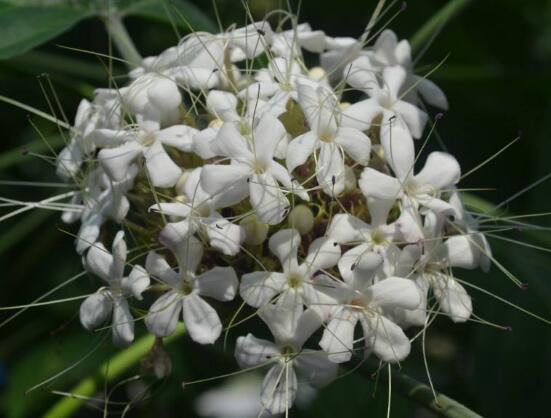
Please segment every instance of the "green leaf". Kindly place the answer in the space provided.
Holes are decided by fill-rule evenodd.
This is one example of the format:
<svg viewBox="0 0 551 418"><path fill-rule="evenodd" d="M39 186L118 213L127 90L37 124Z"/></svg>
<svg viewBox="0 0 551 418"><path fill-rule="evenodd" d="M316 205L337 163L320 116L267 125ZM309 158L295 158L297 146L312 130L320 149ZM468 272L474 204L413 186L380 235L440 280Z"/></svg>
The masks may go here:
<svg viewBox="0 0 551 418"><path fill-rule="evenodd" d="M70 28L81 20L93 14L90 9L65 6L18 6L2 1L0 5L0 28L2 28L2 35L0 39L0 59L6 59L23 53L57 36Z"/></svg>
<svg viewBox="0 0 551 418"><path fill-rule="evenodd" d="M414 52L418 51L436 34L441 30L446 23L461 12L472 0L450 0L437 12L415 33L411 39L411 45Z"/></svg>
<svg viewBox="0 0 551 418"><path fill-rule="evenodd" d="M182 29L186 30L215 32L219 29L208 16L196 6L185 0L172 0L168 1L150 0L139 0L141 1L129 2L127 7L121 7L120 10L124 15L139 16L173 24Z"/></svg>

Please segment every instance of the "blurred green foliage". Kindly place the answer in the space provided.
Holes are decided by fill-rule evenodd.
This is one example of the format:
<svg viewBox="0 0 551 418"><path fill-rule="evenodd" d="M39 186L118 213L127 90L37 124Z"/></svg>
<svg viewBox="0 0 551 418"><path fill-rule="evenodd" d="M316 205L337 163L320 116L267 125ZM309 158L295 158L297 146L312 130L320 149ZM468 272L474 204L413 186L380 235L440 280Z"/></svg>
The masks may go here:
<svg viewBox="0 0 551 418"><path fill-rule="evenodd" d="M551 1L475 0L440 32L417 65L426 71L450 54L444 65L431 76L447 93L451 107L437 128L446 149L456 155L466 172L503 147L522 130L522 139L498 158L465 179L462 188L490 187L477 195L497 204L551 172ZM427 334L427 355L435 387L486 417L548 417L551 370L551 328L496 300L472 290L475 310L480 317L512 328L511 333L475 323L452 326L446 318L439 318ZM49 112L40 83L49 94L50 79L64 111L71 120L81 97L109 83L104 63L93 55L58 47L62 46L109 54L108 38L99 18L104 9L90 6L91 2L54 1L54 7L40 8L44 1L0 2L0 94ZM64 376L25 396L25 390L85 357L100 338L83 331L78 322L78 301L30 309L0 329L0 415L12 418L38 416L59 399L51 390L66 390L96 369L113 353L108 340ZM31 212L0 224L1 306L28 303L82 270L72 246L73 227L63 225L55 213ZM192 404L198 393L219 383L206 383L181 391L180 382L235 370L231 354L196 346L183 338L168 348L173 360L173 374L164 382L152 382L152 398L132 411L131 416L194 416ZM141 0L114 2L126 16L127 29L144 57L177 43L176 31L184 35L187 27L183 15L195 29L216 29L211 2ZM473 271L461 277L547 318L551 317L551 259L548 252L532 249L492 238L496 257L529 287L521 292L496 268L488 275ZM21 154L22 147L39 154L49 155L22 110L0 103L2 130L0 168L2 180L57 182L50 160ZM293 411L294 417L377 417L386 415L387 395L384 385L375 390L372 382L356 372L333 383L307 408ZM375 5L375 1L355 0L301 1L300 19L332 35L360 36ZM411 37L445 2L437 0L411 3L390 25L401 37ZM502 209L517 214L544 212L551 209L551 183L546 182L511 201ZM50 196L58 190L2 185L0 195L25 200L36 200ZM246 20L240 1L217 0L217 9L225 26ZM434 415L402 398L393 395L392 417L429 417ZM55 294L55 299L73 296L94 290L95 279L85 276ZM404 371L426 382L419 340L404 366ZM551 248L549 233L519 230L504 236ZM251 12L256 18L286 2L250 0ZM42 134L60 146L59 133L52 124L31 117ZM77 416L101 416L102 412L86 407ZM532 220L541 226L551 226L547 217ZM114 62L113 74L122 74L125 68ZM436 139L429 144L428 150L442 147ZM12 313L0 312L0 323ZM125 399L124 391L119 389L118 398Z"/></svg>

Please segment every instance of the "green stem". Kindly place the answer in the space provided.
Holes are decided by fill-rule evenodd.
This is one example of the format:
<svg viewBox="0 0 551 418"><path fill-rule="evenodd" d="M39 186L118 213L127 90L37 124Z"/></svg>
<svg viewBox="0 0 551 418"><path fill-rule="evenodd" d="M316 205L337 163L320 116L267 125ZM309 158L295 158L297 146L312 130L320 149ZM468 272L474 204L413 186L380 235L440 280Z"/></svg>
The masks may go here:
<svg viewBox="0 0 551 418"><path fill-rule="evenodd" d="M462 11L472 0L451 0L437 12L415 33L411 39L411 45L414 53L419 51L435 32L439 30L451 19Z"/></svg>
<svg viewBox="0 0 551 418"><path fill-rule="evenodd" d="M391 371L392 387L392 391L397 393L405 399L415 402L420 405L442 417L451 418L482 418L480 415L453 399L438 392L435 398L430 387L403 373L397 370ZM363 375L372 379L374 374L378 369L378 363L374 360L368 359L365 365L359 370ZM378 379L384 382L388 382L388 375L383 368L379 373Z"/></svg>
<svg viewBox="0 0 551 418"><path fill-rule="evenodd" d="M125 350L119 353L100 366L95 376L87 377L69 391L75 397L65 397L56 403L45 413L44 418L67 418L71 416L85 403L87 398L92 396L106 384L110 383L117 379L132 367L136 365L143 357L147 355L154 343L155 337L151 335L146 335L135 342ZM164 339L165 345L183 336L185 332L183 324L179 323L175 333Z"/></svg>
<svg viewBox="0 0 551 418"><path fill-rule="evenodd" d="M132 69L140 65L142 58L137 50L124 25L120 16L115 13L109 13L103 18L106 29L107 30L129 69Z"/></svg>

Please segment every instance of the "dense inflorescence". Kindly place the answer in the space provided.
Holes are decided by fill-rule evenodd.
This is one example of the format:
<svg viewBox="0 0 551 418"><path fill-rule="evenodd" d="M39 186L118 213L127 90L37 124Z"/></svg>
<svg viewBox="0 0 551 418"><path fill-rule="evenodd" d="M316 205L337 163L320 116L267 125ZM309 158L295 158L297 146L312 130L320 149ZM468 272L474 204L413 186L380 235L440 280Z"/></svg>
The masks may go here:
<svg viewBox="0 0 551 418"><path fill-rule="evenodd" d="M96 90L94 101L83 100L78 108L70 142L58 157L58 175L80 188L73 200L74 209L63 214L65 222L81 222L75 246L87 269L106 283L82 303L79 316L85 329L94 330L110 320L114 345L125 346L133 341L135 321L142 320L149 332L160 338L171 335L181 319L191 339L200 344L213 344L225 329L216 308L239 297L247 306L263 320L273 335L273 342L247 334L236 339L235 356L241 368L267 367L261 390L262 406L271 413L283 412L293 404L300 381L317 388L335 379L339 363L370 354L387 363L401 362L409 355L411 343L406 328L427 326L428 312L439 312L455 322L467 321L473 311L470 297L454 275L456 269L490 268L490 250L476 223L464 209L457 188L461 167L451 154L435 151L428 154L421 169L416 169L417 152L430 123L426 105L445 110L448 104L444 93L433 82L413 72L410 44L385 29L374 40L330 37L306 24L275 30L265 20L219 34L193 33L157 56L147 58L129 74L130 82L123 87ZM151 303L144 314L133 316L129 306L146 292ZM129 237L136 246L127 258ZM228 327L237 315L225 314Z"/></svg>

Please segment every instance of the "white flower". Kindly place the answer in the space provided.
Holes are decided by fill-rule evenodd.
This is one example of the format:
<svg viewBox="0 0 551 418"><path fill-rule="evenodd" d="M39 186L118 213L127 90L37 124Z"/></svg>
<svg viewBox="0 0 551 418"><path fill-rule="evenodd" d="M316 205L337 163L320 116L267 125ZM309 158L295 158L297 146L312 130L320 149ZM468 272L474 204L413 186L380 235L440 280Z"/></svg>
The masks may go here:
<svg viewBox="0 0 551 418"><path fill-rule="evenodd" d="M407 79L404 85L406 89L412 88L411 92L406 96L413 104L418 101L417 93L429 104L444 110L448 110L448 102L444 93L436 84L426 78L413 73L413 64L411 54L411 47L407 39L399 41L395 33L389 29L385 29L379 36L372 48L367 51L367 55L374 67L381 69L387 66L400 65L407 71Z"/></svg>
<svg viewBox="0 0 551 418"><path fill-rule="evenodd" d="M124 177L121 181L111 181L99 166L88 175L84 189L77 195L75 195L75 202L82 202L83 208L80 217L81 225L77 234L76 245L77 253L81 254L95 242L96 242L99 236L101 227L107 219L111 219L119 223L125 218L129 210L130 205L125 195L132 186L138 171L137 166L130 166ZM75 215L69 215L71 212L65 212L62 217L64 221L69 223L75 220Z"/></svg>
<svg viewBox="0 0 551 418"><path fill-rule="evenodd" d="M142 156L145 160L145 166L152 185L156 187L172 187L181 176L182 171L166 152L163 145L173 147L182 151L192 151L192 135L196 132L193 128L183 125L174 125L159 131L159 124L152 122L121 130L101 129L94 132L94 140L107 144L98 154L98 160L113 181L122 181L130 166Z"/></svg>
<svg viewBox="0 0 551 418"><path fill-rule="evenodd" d="M419 285L426 293L430 287L442 311L446 314L455 322L464 322L469 319L472 312L472 304L471 299L462 285L455 279L452 269L457 268L474 269L480 264L481 251L472 244L472 239L470 235L453 235L444 240L443 235L443 226L446 218L433 213L428 213L425 217L423 251L417 270L419 275L419 280L426 282Z"/></svg>
<svg viewBox="0 0 551 418"><path fill-rule="evenodd" d="M282 413L291 408L295 400L298 387L297 374L303 378L305 382L315 387L320 387L329 383L336 377L337 365L329 361L323 352L303 348L304 343L321 326L321 318L312 310L302 311L284 304L282 305L268 305L259 310L259 315L268 326L274 338L275 342L259 339L250 334L244 337L239 337L236 344L235 355L240 367L245 368L258 366L263 364L271 366L264 379L261 389L261 401L264 408L272 414Z"/></svg>
<svg viewBox="0 0 551 418"><path fill-rule="evenodd" d="M191 234L205 232L210 242L211 246L227 255L235 255L239 252L241 244L245 238L245 233L242 227L228 221L217 212L219 206L216 197L213 198L203 190L200 184L200 179L202 168L196 168L189 173L185 182L184 189L186 199L185 203L179 202L171 202L155 204L149 209L171 216L184 219L183 221L170 223L166 225L160 235L164 236L171 235L173 240L185 240Z"/></svg>
<svg viewBox="0 0 551 418"><path fill-rule="evenodd" d="M378 358L387 362L397 362L403 360L410 353L410 341L401 328L385 316L384 310L397 308L408 309L415 309L419 306L421 299L416 286L411 280L397 277L389 277L373 284L374 275L382 263L382 257L374 253L367 253L358 258L356 262L350 267L339 264L339 270L344 282L334 282L333 289L325 288L336 298L340 298L340 304L334 311L325 329L320 345L328 354L330 360L337 362L349 361L353 353L354 333L357 323L361 324L366 351L373 351Z"/></svg>
<svg viewBox="0 0 551 418"><path fill-rule="evenodd" d="M323 31L317 30L313 31L308 23L302 23L289 30L280 32L273 33L271 47L271 51L277 56L291 60L301 57L302 53L300 48L303 48L310 52L319 53L323 52L326 47L326 36Z"/></svg>
<svg viewBox="0 0 551 418"><path fill-rule="evenodd" d="M322 87L315 89L308 85L300 84L298 88L298 101L304 113L309 125L310 131L295 138L288 144L286 161L289 172L306 162L309 156L319 150L316 160L316 175L318 183L325 192L330 195L338 195L344 191L345 183L345 170L344 157L345 153L359 164L366 165L369 161L371 146L370 139L358 129L347 127L341 125L341 115L336 98L329 89Z"/></svg>
<svg viewBox="0 0 551 418"><path fill-rule="evenodd" d="M201 186L224 206L231 206L249 196L252 207L258 217L264 222L270 224L278 224L284 219L290 208L285 192L293 192L295 187L289 174L283 166L274 160L275 149L280 141L284 140L287 134L283 125L273 116L266 113L254 128L250 137L244 137L239 131L234 123L226 122L220 129L217 140L218 146L224 154L231 159L231 164L225 165L205 165L201 175ZM281 189L281 183L287 190Z"/></svg>
<svg viewBox="0 0 551 418"><path fill-rule="evenodd" d="M125 109L134 114L138 123L146 121L155 122L161 125L174 124L179 120L180 114L180 106L182 102L182 98L177 83L168 77L153 73L149 73L134 79L130 85L119 90L122 104Z"/></svg>
<svg viewBox="0 0 551 418"><path fill-rule="evenodd" d="M89 250L86 256L86 268L108 284L108 288L101 288L85 300L80 307L80 320L85 329L92 330L98 328L112 315L112 333L113 343L118 346L128 345L134 338L134 319L131 315L126 297L133 296L141 301L141 293L149 286L150 280L148 274L142 267L135 265L128 277L123 277L127 254L127 248L124 238L124 231L119 231L114 238L111 254L100 241L94 244Z"/></svg>
<svg viewBox="0 0 551 418"><path fill-rule="evenodd" d="M427 114L412 103L407 102L400 97L403 92L407 74L403 67L399 66L385 67L382 71L382 80L372 80L373 70L368 58L362 57L354 61L349 68L345 70L345 74L351 74L350 79L353 87L364 90L371 97L350 105L343 113L343 124L362 130L369 129L376 117L383 114L381 125L384 126L392 116L396 117L401 125L406 125L415 139L421 137L428 118Z"/></svg>
<svg viewBox="0 0 551 418"><path fill-rule="evenodd" d="M303 262L299 264L297 257L298 249L301 242L300 234L294 229L283 229L272 235L269 241L269 249L280 261L283 272L274 272L260 271L244 274L241 281L240 294L244 301L254 307L260 307L269 303L278 294L277 304L290 304L297 305L302 309L303 304L316 310L324 317L324 312L332 307L333 300L321 291L327 282L333 281L323 274L318 274L318 270L326 270L336 265L341 255L340 247L335 240L328 238L319 238L313 241L308 250L308 254Z"/></svg>
<svg viewBox="0 0 551 418"><path fill-rule="evenodd" d="M201 243L194 236L189 236L186 240L173 242L167 237L161 242L174 253L179 266L177 270L171 268L165 258L155 252L150 252L147 257L146 268L152 277L167 285L171 289L153 303L145 320L148 330L155 335L161 337L170 335L174 332L179 316L183 317L183 321L190 336L193 340L201 344L207 344L214 343L220 335L222 330L222 325L217 313L202 297L209 297L222 301L228 301L233 299L237 290L238 280L232 267L215 267L201 274L195 274L201 261L203 250Z"/></svg>
<svg viewBox="0 0 551 418"><path fill-rule="evenodd" d="M460 179L460 167L454 157L447 153L436 151L429 154L422 170L415 175L413 169L415 158L413 142L408 131L402 127L396 126L381 130L381 140L385 154L385 158L397 177L393 177L369 167L364 169L359 182L360 187L365 196L369 199L378 200L380 205L388 211L397 199L401 199L402 205L400 219L395 223L407 242L415 242L422 238L422 225L418 213L420 206L442 214L455 215L455 209L452 205L441 199L441 193L452 188Z"/></svg>

